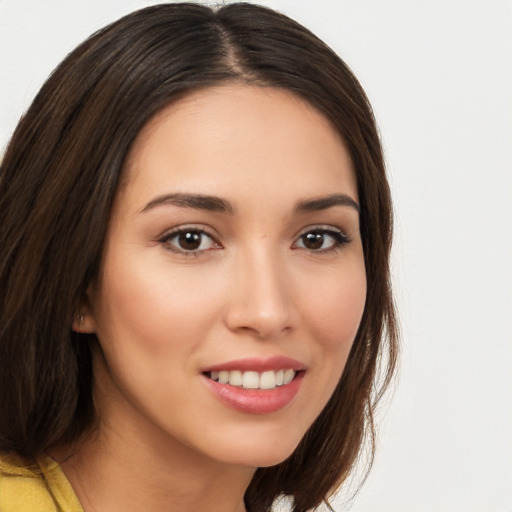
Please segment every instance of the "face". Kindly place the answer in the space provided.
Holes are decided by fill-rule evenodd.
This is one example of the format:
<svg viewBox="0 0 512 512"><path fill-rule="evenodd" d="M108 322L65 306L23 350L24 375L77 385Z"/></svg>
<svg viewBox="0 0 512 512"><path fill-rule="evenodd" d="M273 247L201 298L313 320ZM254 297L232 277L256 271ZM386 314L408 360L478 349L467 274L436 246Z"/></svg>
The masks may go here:
<svg viewBox="0 0 512 512"><path fill-rule="evenodd" d="M361 318L365 302L366 280L359 226L357 186L350 158L339 136L319 112L290 93L275 89L236 85L227 85L199 91L165 108L142 130L132 149L112 212L100 274L89 290L84 329L97 334L101 349L95 360L96 398L100 416L122 435L159 450L175 450L218 462L253 467L277 464L289 456L328 401L342 373Z"/></svg>

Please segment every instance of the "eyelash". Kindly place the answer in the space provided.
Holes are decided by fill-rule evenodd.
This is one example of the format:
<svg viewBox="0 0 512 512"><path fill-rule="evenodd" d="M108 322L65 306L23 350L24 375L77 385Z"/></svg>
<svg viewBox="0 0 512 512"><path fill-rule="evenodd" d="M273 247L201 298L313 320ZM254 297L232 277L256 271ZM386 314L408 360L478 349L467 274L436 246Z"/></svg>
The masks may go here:
<svg viewBox="0 0 512 512"><path fill-rule="evenodd" d="M193 226L184 226L167 233L158 240L158 242L164 244L168 250L186 256L198 256L203 252L211 249L192 250L188 250L174 246L171 242L173 239L181 235L192 234L198 234L202 237L206 237L210 239L215 247L211 247L217 249L222 248L222 245L216 241L215 237L208 233L205 229ZM201 245L203 242L201 239Z"/></svg>
<svg viewBox="0 0 512 512"><path fill-rule="evenodd" d="M322 249L315 250L304 247L304 249L314 254L326 254L335 252L347 245L351 242L351 239L340 229L329 226L324 226L320 225L320 226L309 227L302 231L302 232L298 237L294 245L300 240L304 238L306 235L313 234L319 234L323 237L328 236L332 238L333 242L332 246Z"/></svg>
<svg viewBox="0 0 512 512"><path fill-rule="evenodd" d="M205 229L193 226L184 226L167 233L158 240L158 242L165 245L168 250L186 256L198 256L203 252L213 249L223 249L222 245ZM337 251L351 242L350 238L341 230L330 226L315 226L304 229L292 245L292 249L303 249L313 254L326 254ZM206 237L210 239L213 246L205 249L188 250L175 246L170 242L181 235L191 234L199 235L201 238ZM304 237L311 234L318 234L323 237L322 242L323 243L326 235L333 239L333 243L331 247L316 249L310 249L306 247L295 247L298 242L302 240L304 246ZM204 243L201 239L199 247Z"/></svg>

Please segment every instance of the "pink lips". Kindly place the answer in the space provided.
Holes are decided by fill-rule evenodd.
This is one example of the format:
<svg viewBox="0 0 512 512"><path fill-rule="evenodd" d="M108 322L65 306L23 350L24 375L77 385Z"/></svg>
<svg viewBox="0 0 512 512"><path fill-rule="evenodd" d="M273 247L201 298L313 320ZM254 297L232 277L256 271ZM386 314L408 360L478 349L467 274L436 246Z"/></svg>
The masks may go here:
<svg viewBox="0 0 512 512"><path fill-rule="evenodd" d="M303 363L291 358L283 356L276 356L271 358L265 359L248 358L230 361L205 368L202 371L203 373L215 371L230 371L234 370L262 372L274 370L275 371L283 369L292 369L296 371L304 370L305 366Z"/></svg>
<svg viewBox="0 0 512 512"><path fill-rule="evenodd" d="M203 380L213 394L225 405L240 412L252 414L268 414L279 411L290 403L299 391L304 374L305 365L299 361L286 357L278 356L267 359L243 359L226 362L203 369ZM246 389L217 382L204 375L213 371L231 371L235 370L246 371L254 371L259 372L284 370L291 369L299 372L290 383L270 389Z"/></svg>

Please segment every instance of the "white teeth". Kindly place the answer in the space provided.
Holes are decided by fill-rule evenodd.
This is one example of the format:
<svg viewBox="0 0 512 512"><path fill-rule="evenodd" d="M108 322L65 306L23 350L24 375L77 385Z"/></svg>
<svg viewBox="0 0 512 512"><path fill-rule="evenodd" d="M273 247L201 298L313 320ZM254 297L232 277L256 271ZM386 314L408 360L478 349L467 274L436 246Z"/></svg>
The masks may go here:
<svg viewBox="0 0 512 512"><path fill-rule="evenodd" d="M291 382L293 379L295 375L295 373L294 371L290 369L291 370L286 370L284 374L284 385L285 385Z"/></svg>
<svg viewBox="0 0 512 512"><path fill-rule="evenodd" d="M259 382L260 380L259 375L257 372L249 371L248 372L244 372L243 375L242 387L246 389L258 389L259 387Z"/></svg>
<svg viewBox="0 0 512 512"><path fill-rule="evenodd" d="M278 386L289 384L295 378L296 371L289 369L288 370L268 371L260 373L253 371L242 372L238 370L226 371L213 371L209 374L211 379L223 384L241 387L245 389L272 389Z"/></svg>
<svg viewBox="0 0 512 512"><path fill-rule="evenodd" d="M263 373L262 373L259 380L260 380L259 387L262 389L271 389L275 387L276 387L276 375L274 371L268 371Z"/></svg>
<svg viewBox="0 0 512 512"><path fill-rule="evenodd" d="M240 371L232 371L230 372L229 373L229 384L233 386L241 386L243 382L242 376L242 372Z"/></svg>

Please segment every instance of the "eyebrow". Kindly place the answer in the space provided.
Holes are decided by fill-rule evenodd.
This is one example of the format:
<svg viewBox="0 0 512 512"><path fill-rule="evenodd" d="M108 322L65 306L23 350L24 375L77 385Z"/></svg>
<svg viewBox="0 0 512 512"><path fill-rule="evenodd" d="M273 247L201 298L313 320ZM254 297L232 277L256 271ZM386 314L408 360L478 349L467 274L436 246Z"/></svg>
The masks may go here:
<svg viewBox="0 0 512 512"><path fill-rule="evenodd" d="M316 211L324 210L336 206L347 206L355 209L360 214L360 208L358 203L351 197L345 194L333 194L328 196L298 202L295 209L296 213L303 214Z"/></svg>
<svg viewBox="0 0 512 512"><path fill-rule="evenodd" d="M158 206L166 205L170 205L204 210L216 212L232 214L233 212L233 207L229 202L223 199L213 196L194 194L173 193L159 196L153 199L145 205L141 212L146 212Z"/></svg>
<svg viewBox="0 0 512 512"><path fill-rule="evenodd" d="M172 193L159 196L153 199L142 208L141 213L146 212L162 205L169 205L203 210L222 213L233 214L235 209L228 201L215 196L211 196L198 194ZM299 201L295 207L295 213L302 214L324 210L336 206L346 206L354 208L359 214L360 208L357 202L349 196L345 194L333 194L328 196L312 199Z"/></svg>

